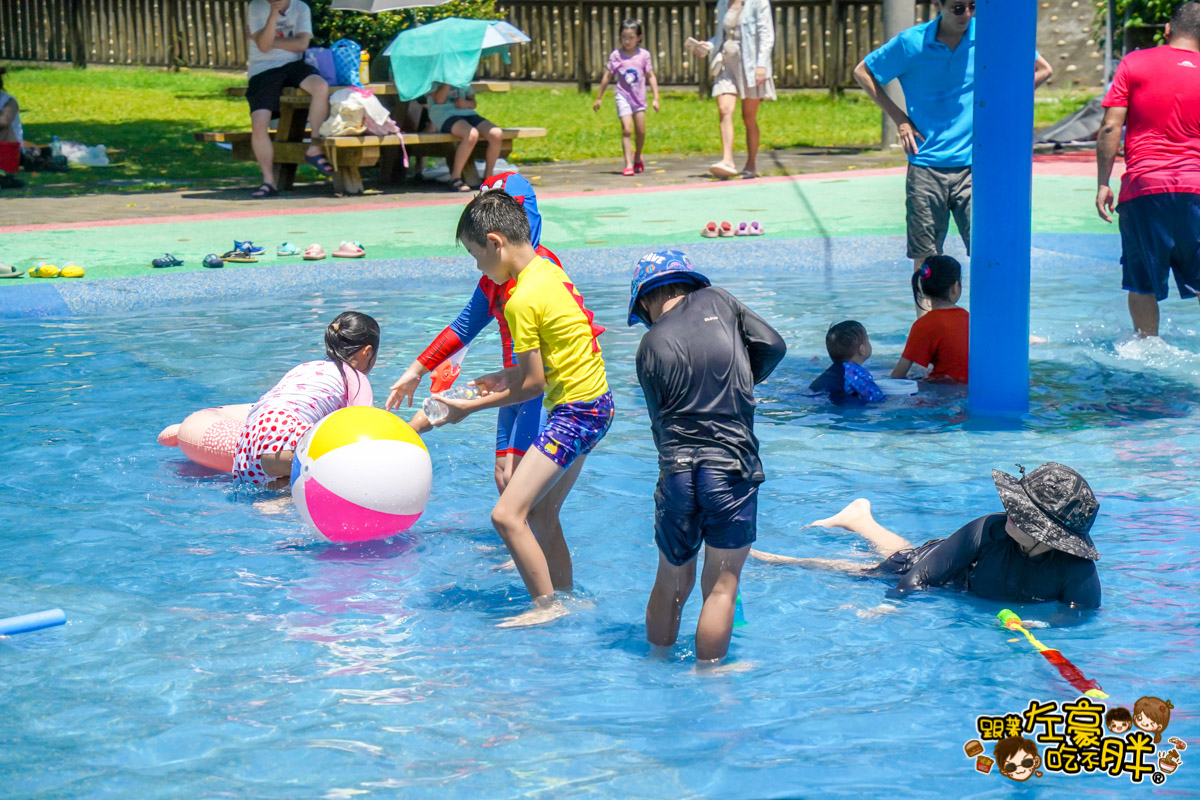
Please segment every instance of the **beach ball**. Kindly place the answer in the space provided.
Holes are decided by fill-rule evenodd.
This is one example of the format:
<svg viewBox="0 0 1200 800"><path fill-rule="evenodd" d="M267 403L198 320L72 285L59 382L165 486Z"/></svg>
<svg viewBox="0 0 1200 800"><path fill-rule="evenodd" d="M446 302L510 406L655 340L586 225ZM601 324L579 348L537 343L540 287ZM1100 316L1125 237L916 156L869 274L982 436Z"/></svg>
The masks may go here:
<svg viewBox="0 0 1200 800"><path fill-rule="evenodd" d="M292 468L292 495L302 517L327 540L341 544L384 538L406 531L417 521L425 509L431 489L432 469L427 447L409 425L390 412L370 407L346 407L326 416L302 437L295 450Z"/></svg>

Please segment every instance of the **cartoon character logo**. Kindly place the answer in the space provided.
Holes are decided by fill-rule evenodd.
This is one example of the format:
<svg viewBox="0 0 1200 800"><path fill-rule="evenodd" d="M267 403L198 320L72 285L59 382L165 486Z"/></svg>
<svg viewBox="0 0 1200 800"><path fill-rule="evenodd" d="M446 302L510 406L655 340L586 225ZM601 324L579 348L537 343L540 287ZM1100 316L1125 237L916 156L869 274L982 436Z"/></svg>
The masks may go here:
<svg viewBox="0 0 1200 800"><path fill-rule="evenodd" d="M994 747L993 753L1001 774L1017 782L1024 782L1034 775L1035 771L1041 766L1042 760L1038 753L1035 742L1020 736L1011 736L999 740Z"/></svg>
<svg viewBox="0 0 1200 800"><path fill-rule="evenodd" d="M1115 706L1109 710L1105 716L1105 721L1106 725L1111 732L1118 735L1124 734L1130 730L1133 724L1133 717L1129 710L1123 707Z"/></svg>
<svg viewBox="0 0 1200 800"><path fill-rule="evenodd" d="M1174 707L1170 701L1146 695L1135 702L1133 712L1133 723L1141 730L1154 734L1154 744L1161 742L1161 733L1169 724L1171 711Z"/></svg>

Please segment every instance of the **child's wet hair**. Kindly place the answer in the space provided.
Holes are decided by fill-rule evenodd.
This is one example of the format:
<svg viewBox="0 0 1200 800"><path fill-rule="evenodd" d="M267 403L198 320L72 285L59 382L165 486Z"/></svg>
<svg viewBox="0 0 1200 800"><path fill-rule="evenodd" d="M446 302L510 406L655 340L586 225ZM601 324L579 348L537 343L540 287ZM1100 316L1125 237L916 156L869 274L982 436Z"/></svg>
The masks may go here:
<svg viewBox="0 0 1200 800"><path fill-rule="evenodd" d="M635 30L638 37L641 38L643 35L643 30L640 20L633 18L626 18L621 24L620 29L620 33L630 29Z"/></svg>
<svg viewBox="0 0 1200 800"><path fill-rule="evenodd" d="M369 344L377 355L380 338L380 328L375 319L368 315L354 311L347 311L338 315L325 331L325 344L327 357L338 365L349 395L348 379L342 364L349 365L351 357Z"/></svg>
<svg viewBox="0 0 1200 800"><path fill-rule="evenodd" d="M491 190L477 196L463 209L456 231L456 239L464 243L470 243L481 247L487 244L487 235L491 233L501 233L511 245L530 244L530 227L528 217L522 206L513 197L503 190Z"/></svg>
<svg viewBox="0 0 1200 800"><path fill-rule="evenodd" d="M867 331L861 323L853 320L847 320L832 325L827 332L825 342L829 356L835 364L852 360L858 353L860 348L867 340Z"/></svg>
<svg viewBox="0 0 1200 800"><path fill-rule="evenodd" d="M921 267L913 273L912 282L914 301L920 306L922 296L931 300L950 301L950 292L954 285L961 281L962 268L960 263L952 257L944 255L938 255L927 258Z"/></svg>

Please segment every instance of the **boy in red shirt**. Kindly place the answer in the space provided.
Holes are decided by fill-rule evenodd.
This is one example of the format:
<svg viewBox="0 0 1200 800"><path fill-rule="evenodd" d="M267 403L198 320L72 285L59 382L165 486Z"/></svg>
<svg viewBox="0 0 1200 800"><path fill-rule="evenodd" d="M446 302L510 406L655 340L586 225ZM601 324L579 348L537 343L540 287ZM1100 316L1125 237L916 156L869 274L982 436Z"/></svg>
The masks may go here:
<svg viewBox="0 0 1200 800"><path fill-rule="evenodd" d="M1131 319L1140 337L1157 336L1159 323L1158 302L1169 296L1168 275L1173 271L1181 298L1197 297L1200 288L1200 143L1200 1L1180 4L1166 27L1166 45L1130 53L1122 60L1103 104L1107 109L1097 145L1098 183L1096 207L1101 218L1110 223L1115 200L1109 182L1123 127L1127 127L1125 146L1126 167L1117 206L1122 244L1123 287L1127 292Z"/></svg>

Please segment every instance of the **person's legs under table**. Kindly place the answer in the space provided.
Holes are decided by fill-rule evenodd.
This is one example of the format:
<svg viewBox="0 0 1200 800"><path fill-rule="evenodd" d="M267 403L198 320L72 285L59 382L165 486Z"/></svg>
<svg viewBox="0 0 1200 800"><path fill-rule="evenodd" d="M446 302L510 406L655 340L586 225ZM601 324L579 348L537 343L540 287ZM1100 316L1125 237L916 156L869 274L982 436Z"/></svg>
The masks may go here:
<svg viewBox="0 0 1200 800"><path fill-rule="evenodd" d="M448 132L460 140L455 152L450 172L452 187L456 181L461 183L463 171L474 150L479 138L479 131L467 121L463 119L455 119ZM461 185L456 188L460 191L469 191L471 187L465 185Z"/></svg>
<svg viewBox="0 0 1200 800"><path fill-rule="evenodd" d="M485 162L485 171L482 177L484 181L494 175L496 161L499 157L503 142L503 133L502 129L484 118L476 127L480 137L486 141Z"/></svg>
<svg viewBox="0 0 1200 800"><path fill-rule="evenodd" d="M318 75L311 75L300 82L299 87L310 95L311 99L308 112L308 126L311 134L310 141L305 153L306 157L321 157L320 161L315 167L324 174L330 174L332 169L324 158L324 153L319 132L320 128L328 118L330 109L329 96L329 87L325 80Z"/></svg>
<svg viewBox="0 0 1200 800"><path fill-rule="evenodd" d="M251 112L251 145L262 174L262 183L277 189L274 173L274 148L269 129L273 113L270 109L259 109Z"/></svg>

